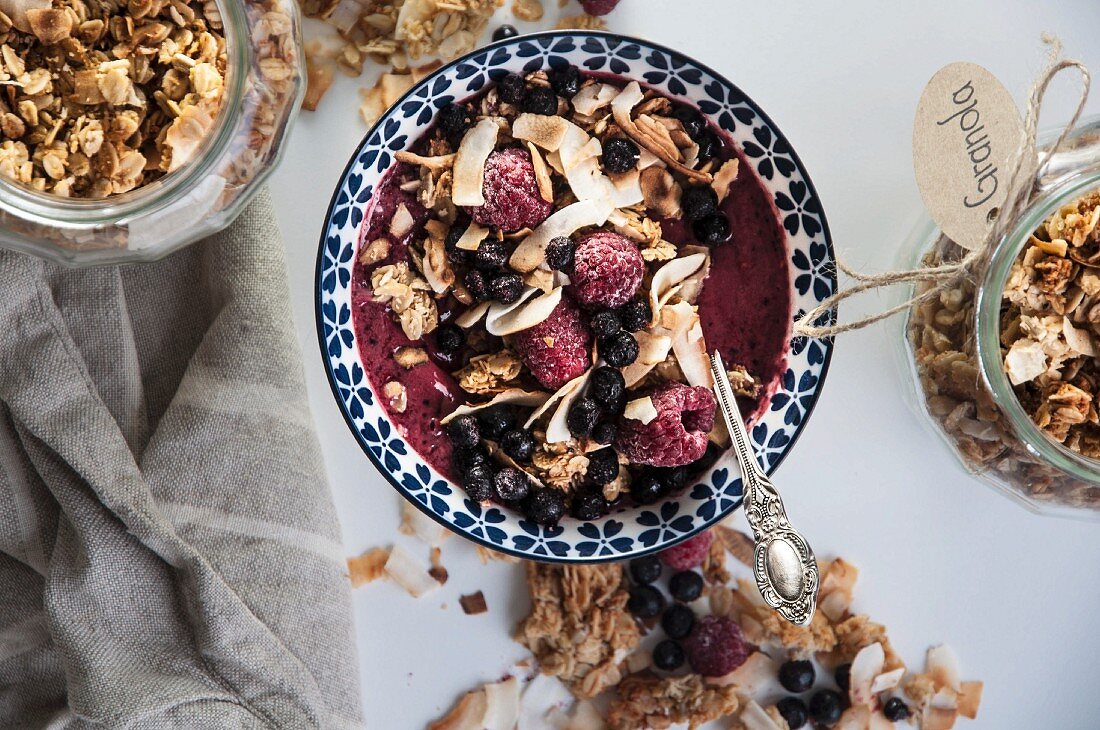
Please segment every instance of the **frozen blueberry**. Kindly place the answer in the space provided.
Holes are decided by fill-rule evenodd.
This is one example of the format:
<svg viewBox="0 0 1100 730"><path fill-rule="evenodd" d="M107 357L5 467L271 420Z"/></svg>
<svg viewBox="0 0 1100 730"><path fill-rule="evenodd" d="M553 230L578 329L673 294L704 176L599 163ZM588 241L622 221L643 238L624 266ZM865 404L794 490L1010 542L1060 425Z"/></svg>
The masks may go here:
<svg viewBox="0 0 1100 730"><path fill-rule="evenodd" d="M525 429L515 429L505 433L501 440L501 447L507 455L518 462L526 462L530 460L536 447L535 439L530 432Z"/></svg>
<svg viewBox="0 0 1100 730"><path fill-rule="evenodd" d="M836 723L840 718L844 708L842 696L833 690L824 689L817 692L811 697L809 704L809 711L812 718L818 723L828 725Z"/></svg>
<svg viewBox="0 0 1100 730"><path fill-rule="evenodd" d="M580 89L581 78L580 73L576 67L570 65L564 68L552 70L548 74L551 85L555 92L559 95L567 97L571 97L577 94Z"/></svg>
<svg viewBox="0 0 1100 730"><path fill-rule="evenodd" d="M464 249L457 248L457 244L461 237L465 232L467 226L456 223L450 229L445 239L445 250L448 258L451 262L459 264L467 263L471 252Z"/></svg>
<svg viewBox="0 0 1100 730"><path fill-rule="evenodd" d="M481 433L484 438L499 440L514 427L517 419L515 410L505 405L484 409L478 413L478 421Z"/></svg>
<svg viewBox="0 0 1100 730"><path fill-rule="evenodd" d="M509 73L500 80L497 85L498 93L501 100L507 103L517 105L521 104L526 94L526 83L522 76L513 73Z"/></svg>
<svg viewBox="0 0 1100 730"><path fill-rule="evenodd" d="M639 148L632 140L621 137L614 137L603 144L602 163L604 170L610 173L624 173L634 168L637 164L640 154Z"/></svg>
<svg viewBox="0 0 1100 730"><path fill-rule="evenodd" d="M631 332L635 332L647 328L653 315L648 301L644 299L635 299L625 304L620 308L619 313L623 328Z"/></svg>
<svg viewBox="0 0 1100 730"><path fill-rule="evenodd" d="M621 321L617 313L611 310L606 310L596 313L590 320L590 327L598 339L606 339L615 335L622 331Z"/></svg>
<svg viewBox="0 0 1100 730"><path fill-rule="evenodd" d="M586 474L591 481L597 484L602 485L610 483L618 476L620 468L617 453L612 448L603 448L588 455L589 461Z"/></svg>
<svg viewBox="0 0 1100 730"><path fill-rule="evenodd" d="M657 469L656 471L659 477L669 491L672 492L683 488L686 484L688 476L688 469L682 466L680 467L670 467Z"/></svg>
<svg viewBox="0 0 1100 730"><path fill-rule="evenodd" d="M471 415L462 415L454 419L447 424L447 431L453 445L457 448L472 448L478 446L480 442L480 436L479 427L476 418Z"/></svg>
<svg viewBox="0 0 1100 730"><path fill-rule="evenodd" d="M661 625L668 637L674 639L683 639L690 633L695 621L695 614L690 608L682 604L674 604L668 608L662 616Z"/></svg>
<svg viewBox="0 0 1100 730"><path fill-rule="evenodd" d="M566 424L571 434L578 438L589 437L600 416L600 409L596 402L590 398L585 397L577 400L570 409L567 415Z"/></svg>
<svg viewBox="0 0 1100 730"><path fill-rule="evenodd" d="M442 108L439 113L439 126L452 145L457 146L456 142L461 141L462 136L472 124L473 120L472 112L465 106L457 103L450 103Z"/></svg>
<svg viewBox="0 0 1100 730"><path fill-rule="evenodd" d="M710 186L691 186L684 190L682 195L681 204L685 217L693 222L717 212L718 201L716 192Z"/></svg>
<svg viewBox="0 0 1100 730"><path fill-rule="evenodd" d="M639 585L631 588L627 608L632 614L640 618L653 618L660 614L664 607L665 601L659 590L650 585Z"/></svg>
<svg viewBox="0 0 1100 730"><path fill-rule="evenodd" d="M521 500L527 497L530 487L530 483L525 474L519 470L511 467L504 467L497 472L493 481L494 493L501 502L513 502Z"/></svg>
<svg viewBox="0 0 1100 730"><path fill-rule="evenodd" d="M621 372L616 367L602 366L592 372L589 383L589 395L603 409L616 404L623 399L625 388L625 380Z"/></svg>
<svg viewBox="0 0 1100 730"><path fill-rule="evenodd" d="M522 106L523 111L529 113L548 116L557 114L558 102L558 97L552 89L544 87L534 87L528 90L523 101Z"/></svg>
<svg viewBox="0 0 1100 730"><path fill-rule="evenodd" d="M523 281L519 274L508 272L496 275L490 280L489 289L489 293L491 298L505 304L515 303L523 293Z"/></svg>
<svg viewBox="0 0 1100 730"><path fill-rule="evenodd" d="M524 503L525 514L534 521L540 524L549 526L557 524L565 512L565 503L562 494L559 490L549 487L533 488Z"/></svg>
<svg viewBox="0 0 1100 730"><path fill-rule="evenodd" d="M570 237L564 236L559 236L550 240L547 246L545 255L547 265L552 269L560 271L568 271L573 267L574 259L575 245Z"/></svg>
<svg viewBox="0 0 1100 730"><path fill-rule="evenodd" d="M591 438L597 443L603 445L608 445L613 443L618 433L618 428L615 422L611 421L602 421L596 425L593 430Z"/></svg>
<svg viewBox="0 0 1100 730"><path fill-rule="evenodd" d="M670 580L669 590L674 599L687 603L694 601L701 596L703 588L703 579L700 574L690 570L677 572Z"/></svg>
<svg viewBox="0 0 1100 730"><path fill-rule="evenodd" d="M465 341L465 336L461 329L453 324L449 323L438 326L435 334L436 347L441 354L447 355L451 355L457 352L463 345Z"/></svg>
<svg viewBox="0 0 1100 730"><path fill-rule="evenodd" d="M684 130L693 140L698 138L705 128L705 122L699 111L689 106L678 105L673 109L672 116L681 122Z"/></svg>
<svg viewBox="0 0 1100 730"><path fill-rule="evenodd" d="M477 465L467 470L463 477L463 485L469 496L474 502L481 502L493 498L493 474L491 468L487 465Z"/></svg>
<svg viewBox="0 0 1100 730"><path fill-rule="evenodd" d="M499 269L506 261L508 254L508 250L504 243L495 239L490 238L481 242L478 248L473 255L473 263L476 268L483 271L493 271Z"/></svg>
<svg viewBox="0 0 1100 730"><path fill-rule="evenodd" d="M493 31L492 38L493 41L498 41L517 36L518 32L516 28L509 24L503 24Z"/></svg>
<svg viewBox="0 0 1100 730"><path fill-rule="evenodd" d="M850 683L850 677L851 663L845 663L837 666L834 672L834 678L837 685L844 694L849 693Z"/></svg>
<svg viewBox="0 0 1100 730"><path fill-rule="evenodd" d="M465 472L476 466L489 466L489 459L486 450L480 446L472 448L461 448L453 450L453 458L455 463L461 471Z"/></svg>
<svg viewBox="0 0 1100 730"><path fill-rule="evenodd" d="M692 222L692 229L696 238L701 242L714 244L728 241L730 234L730 225L728 219L720 213L716 213Z"/></svg>
<svg viewBox="0 0 1100 730"><path fill-rule="evenodd" d="M698 159L698 164L703 164L716 156L719 152L721 148L721 144L716 134L709 129L702 132L695 140L699 146Z"/></svg>
<svg viewBox="0 0 1100 730"><path fill-rule="evenodd" d="M910 714L909 706L899 697L893 697L887 700L883 708L883 713L886 718L892 722L896 722L904 720L908 718Z"/></svg>
<svg viewBox="0 0 1100 730"><path fill-rule="evenodd" d="M636 584L643 585L651 583L657 580L660 576L662 572L663 566L659 559L654 555L633 559L629 565L629 571L632 579Z"/></svg>
<svg viewBox="0 0 1100 730"><path fill-rule="evenodd" d="M596 520L601 518L609 512L611 505L603 496L599 491L590 491L581 494L574 499L572 506L573 514L577 519L586 520Z"/></svg>
<svg viewBox="0 0 1100 730"><path fill-rule="evenodd" d="M683 665L686 659L685 653L682 647L678 642L671 639L667 639L658 643L653 650L652 658L655 666L659 669L666 671L671 671L676 669Z"/></svg>
<svg viewBox="0 0 1100 730"><path fill-rule="evenodd" d="M480 301L485 301L489 299L489 283L488 279L482 271L474 269L467 272L464 278L464 283L467 289L474 298Z"/></svg>
<svg viewBox="0 0 1100 730"><path fill-rule="evenodd" d="M643 505L653 503L665 495L667 491L666 488L659 478L654 473L646 473L633 481L630 486L630 494L637 503Z"/></svg>
<svg viewBox="0 0 1100 730"><path fill-rule="evenodd" d="M627 332L622 332L617 335L600 342L598 348L600 353L608 364L618 368L624 367L631 364L637 359L639 352L639 346L634 336Z"/></svg>
<svg viewBox="0 0 1100 730"><path fill-rule="evenodd" d="M778 669L778 680L783 687L790 692L798 694L805 692L812 688L815 680L815 671L811 662L802 660L784 662Z"/></svg>
<svg viewBox="0 0 1100 730"><path fill-rule="evenodd" d="M784 719L791 730L797 730L805 726L809 719L809 711L805 703L800 699L796 697L787 697L777 701L776 709Z"/></svg>

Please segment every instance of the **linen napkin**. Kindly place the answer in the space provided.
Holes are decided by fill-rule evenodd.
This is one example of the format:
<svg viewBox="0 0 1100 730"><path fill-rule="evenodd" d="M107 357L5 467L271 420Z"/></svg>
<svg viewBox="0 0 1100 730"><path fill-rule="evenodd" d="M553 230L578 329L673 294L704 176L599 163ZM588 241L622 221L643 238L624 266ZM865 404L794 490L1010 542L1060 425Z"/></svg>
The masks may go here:
<svg viewBox="0 0 1100 730"><path fill-rule="evenodd" d="M348 581L338 526L305 394L300 350L292 327L283 248L266 191L229 229L156 263L72 271L20 254L0 253L0 709L0 727L265 728L361 727L362 723Z"/></svg>

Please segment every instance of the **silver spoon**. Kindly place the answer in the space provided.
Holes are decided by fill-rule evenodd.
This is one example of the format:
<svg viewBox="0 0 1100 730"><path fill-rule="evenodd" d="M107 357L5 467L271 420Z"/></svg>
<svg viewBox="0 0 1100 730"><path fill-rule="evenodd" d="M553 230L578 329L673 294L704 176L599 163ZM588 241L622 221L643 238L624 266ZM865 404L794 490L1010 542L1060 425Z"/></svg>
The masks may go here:
<svg viewBox="0 0 1100 730"><path fill-rule="evenodd" d="M820 572L813 552L803 536L790 525L780 496L756 460L720 354L715 351L710 362L718 405L725 419L742 473L744 509L755 543L753 567L758 588L765 602L791 623L803 626L810 624L815 611Z"/></svg>

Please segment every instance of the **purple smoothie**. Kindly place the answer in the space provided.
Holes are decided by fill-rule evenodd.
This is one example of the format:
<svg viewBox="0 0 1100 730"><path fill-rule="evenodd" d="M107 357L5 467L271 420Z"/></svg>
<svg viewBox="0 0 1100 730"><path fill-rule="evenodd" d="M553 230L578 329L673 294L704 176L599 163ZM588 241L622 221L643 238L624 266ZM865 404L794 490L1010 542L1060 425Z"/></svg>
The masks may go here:
<svg viewBox="0 0 1100 730"><path fill-rule="evenodd" d="M744 156L716 127L724 143L720 159L741 158L740 172L721 208L730 221L731 234L729 242L710 246L711 270L697 304L708 349L720 351L726 362L742 364L766 386L756 402L741 402L743 414L754 417L763 412L784 371L791 313L791 298L786 237L771 197ZM398 164L379 185L365 214L360 245L384 237L392 243L388 259L368 266L356 261L352 283L353 320L363 366L376 394L390 380L399 380L407 390L407 408L403 414L386 409L404 440L436 469L452 479L458 476L451 462L451 445L439 421L468 398L450 374L462 365L445 361L434 350L431 335L422 342L409 341L384 304L373 301L369 275L375 266L407 260L407 244L420 235L426 213L412 195L398 189L406 168ZM399 241L388 234L389 221L400 202L404 202L417 221L412 231ZM396 364L392 355L401 346L424 347L431 360L408 371ZM662 220L664 238L677 245L698 244L686 221ZM440 321L446 321L461 312L448 310L440 299Z"/></svg>

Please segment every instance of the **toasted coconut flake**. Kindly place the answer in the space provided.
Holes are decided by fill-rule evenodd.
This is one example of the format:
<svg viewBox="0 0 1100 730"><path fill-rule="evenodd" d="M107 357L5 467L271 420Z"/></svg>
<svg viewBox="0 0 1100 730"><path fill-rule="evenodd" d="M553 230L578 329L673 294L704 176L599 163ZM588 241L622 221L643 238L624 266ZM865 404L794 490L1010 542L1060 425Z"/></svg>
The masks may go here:
<svg viewBox="0 0 1100 730"><path fill-rule="evenodd" d="M627 419L636 420L644 424L648 424L657 418L658 414L651 397L646 396L632 400L627 403L623 412L623 417Z"/></svg>
<svg viewBox="0 0 1100 730"><path fill-rule="evenodd" d="M389 558L390 549L382 547L376 547L356 557L347 559L350 581L353 588L357 588L382 577L385 573L384 568Z"/></svg>
<svg viewBox="0 0 1100 730"><path fill-rule="evenodd" d="M1068 316L1063 316L1063 334L1067 343L1071 349L1082 355L1090 357L1095 357L1100 354L1092 337L1088 330L1075 327Z"/></svg>
<svg viewBox="0 0 1100 730"><path fill-rule="evenodd" d="M643 100L644 96L637 82L632 81L612 100L612 109L615 122L635 141L644 147L674 170L696 182L710 184L711 175L689 168L662 148L660 141L651 136L649 132L643 130L636 124L631 115L633 108Z"/></svg>
<svg viewBox="0 0 1100 730"><path fill-rule="evenodd" d="M428 730L484 730L483 722L488 708L486 694L483 688L468 693L462 697L452 710L444 717L434 722L428 726Z"/></svg>
<svg viewBox="0 0 1100 730"><path fill-rule="evenodd" d="M639 346L639 355L635 362L623 368L622 372L628 388L638 383L657 365L665 361L672 346L672 338L666 334L643 330L634 334Z"/></svg>
<svg viewBox="0 0 1100 730"><path fill-rule="evenodd" d="M0 11L9 18L16 29L25 33L33 32L28 16L30 10L47 10L51 8L51 0L0 0Z"/></svg>
<svg viewBox="0 0 1100 730"><path fill-rule="evenodd" d="M425 252L423 258L422 267L425 278L434 292L438 294L442 294L448 291L454 283L456 275L447 256L443 239L432 237L425 240L424 245Z"/></svg>
<svg viewBox="0 0 1100 730"><path fill-rule="evenodd" d="M47 9L31 8L26 10L26 16L32 32L41 43L48 45L56 44L70 36L72 29L72 18L66 10L49 8Z"/></svg>
<svg viewBox="0 0 1100 730"><path fill-rule="evenodd" d="M516 139L530 142L549 152L554 152L559 149L570 127L575 126L562 117L555 115L549 116L523 113L512 124L512 136Z"/></svg>
<svg viewBox="0 0 1100 730"><path fill-rule="evenodd" d="M400 585L414 598L419 598L438 588L440 584L405 550L399 546L394 546L384 567L386 573L396 582Z"/></svg>
<svg viewBox="0 0 1100 730"><path fill-rule="evenodd" d="M415 537L432 547L439 547L450 533L443 526L406 500L402 504L403 510L402 521L399 527L399 532L405 535Z"/></svg>
<svg viewBox="0 0 1100 730"><path fill-rule="evenodd" d="M469 251L475 251L479 248L481 243L490 233L489 229L472 221L455 244L456 248Z"/></svg>
<svg viewBox="0 0 1100 730"><path fill-rule="evenodd" d="M512 388L503 391L495 396L488 402L472 405L462 405L440 420L441 425L445 425L458 416L475 413L481 410L498 405L509 404L524 407L535 407L543 405L551 397L548 393L526 391L521 389Z"/></svg>
<svg viewBox="0 0 1100 730"><path fill-rule="evenodd" d="M569 281L567 279L559 283L558 275L562 272L555 272L545 268L545 264L525 274L522 278L525 285L539 290L545 293L549 293L557 287L569 285Z"/></svg>
<svg viewBox="0 0 1100 730"><path fill-rule="evenodd" d="M484 205L483 185L485 164L496 144L500 127L492 118L484 118L466 133L461 142L454 161L451 198L455 205L466 206L479 206Z"/></svg>
<svg viewBox="0 0 1100 730"><path fill-rule="evenodd" d="M598 111L609 105L618 94L619 90L611 84L596 83L583 87L572 99L573 108L579 114L590 117L595 115Z"/></svg>
<svg viewBox="0 0 1100 730"><path fill-rule="evenodd" d="M727 197L732 184L737 178L739 171L739 160L736 158L731 158L725 162L714 175L711 185L715 192L720 204Z"/></svg>
<svg viewBox="0 0 1100 730"><path fill-rule="evenodd" d="M955 725L959 714L957 709L951 708L940 708L932 706L928 706L924 711L922 720L920 724L921 730L951 730Z"/></svg>
<svg viewBox="0 0 1100 730"><path fill-rule="evenodd" d="M581 700L577 705L568 723L562 730L606 730L606 724L602 716L596 706L589 700Z"/></svg>
<svg viewBox="0 0 1100 730"><path fill-rule="evenodd" d="M858 577L858 568L838 557L829 563L823 572L819 592L819 607L830 620L838 622L844 619L848 614L853 597L854 587Z"/></svg>
<svg viewBox="0 0 1100 730"><path fill-rule="evenodd" d="M666 168L654 166L643 170L640 175L640 187L646 207L654 212L657 216L672 218L679 217L682 213L681 206L682 189Z"/></svg>
<svg viewBox="0 0 1100 730"><path fill-rule="evenodd" d="M363 89L360 91L362 99L359 110L364 123L371 127L385 112L387 108L384 102L381 89L376 87L369 89Z"/></svg>
<svg viewBox="0 0 1100 730"><path fill-rule="evenodd" d="M742 706L739 717L740 721L746 730L786 730L778 725L761 706L751 699L747 699Z"/></svg>
<svg viewBox="0 0 1100 730"><path fill-rule="evenodd" d="M474 306L468 309L461 315L455 319L455 324L462 328L467 329L478 323L487 313L492 303L487 302L481 302Z"/></svg>
<svg viewBox="0 0 1100 730"><path fill-rule="evenodd" d="M546 441L550 444L568 442L572 438L567 425L567 419L568 413L573 404L580 398L586 387L592 370L590 370L565 384L555 395L558 399L556 407L547 424L546 431ZM529 420L527 427L533 422Z"/></svg>
<svg viewBox="0 0 1100 730"><path fill-rule="evenodd" d="M571 204L553 213L524 240L516 248L509 260L510 265L519 272L526 273L536 268L545 261L545 249L550 240L559 236L568 236L580 228L603 224L614 208L611 204L601 201L588 200Z"/></svg>
<svg viewBox="0 0 1100 730"><path fill-rule="evenodd" d="M483 592L479 590L474 593L460 596L459 601L463 610L466 615L478 615L488 612L488 607Z"/></svg>
<svg viewBox="0 0 1100 730"><path fill-rule="evenodd" d="M896 688L901 683L906 671L904 667L900 667L893 670L877 675L872 682L870 689L871 693L876 695Z"/></svg>
<svg viewBox="0 0 1100 730"><path fill-rule="evenodd" d="M704 253L697 253L674 259L661 266L654 274L651 281L649 292L649 302L654 318L659 317L662 306L666 303L677 285L685 280L707 263L708 255Z"/></svg>
<svg viewBox="0 0 1100 730"><path fill-rule="evenodd" d="M490 306L486 320L486 330L491 334L497 336L506 336L531 328L545 321L559 304L564 290L559 286L547 293L541 293L539 289L529 288L515 304L507 305L496 303Z"/></svg>
<svg viewBox="0 0 1100 730"><path fill-rule="evenodd" d="M400 241L406 235L410 232L415 224L415 220L404 203L401 203L395 211L389 226L389 232L395 239Z"/></svg>
<svg viewBox="0 0 1100 730"><path fill-rule="evenodd" d="M428 572L431 577L437 581L440 585L444 585L449 578L449 573L443 565L441 558L441 549L437 546L433 546L430 550L429 557L431 565Z"/></svg>
<svg viewBox="0 0 1100 730"><path fill-rule="evenodd" d="M409 74L384 73L379 78L379 85L382 91L383 102L387 108L396 103L404 93L408 91L415 83L413 77Z"/></svg>
<svg viewBox="0 0 1100 730"><path fill-rule="evenodd" d="M527 142L526 145L531 155L536 181L541 198L548 202L554 202L554 197L553 184L548 167L537 147L531 142Z"/></svg>
<svg viewBox="0 0 1100 730"><path fill-rule="evenodd" d="M960 683L960 690L957 699L957 708L960 715L969 719L976 719L979 708L983 689L983 683L979 681L966 681Z"/></svg>
<svg viewBox="0 0 1100 730"><path fill-rule="evenodd" d="M880 642L876 642L862 648L851 663L849 696L852 705L872 705L876 700L871 688L875 678L881 674L885 661L885 653Z"/></svg>
<svg viewBox="0 0 1100 730"><path fill-rule="evenodd" d="M676 331L672 338L672 348L682 372L689 385L711 388L713 382L706 350L706 346L699 317L692 311L690 315L688 327ZM685 302L679 302L673 307L687 307L689 311L692 307Z"/></svg>
<svg viewBox="0 0 1100 730"><path fill-rule="evenodd" d="M1028 339L1020 339L1013 343L1004 358L1005 371L1013 385L1019 385L1031 381L1046 372L1048 366L1047 357L1042 345L1036 341Z"/></svg>
<svg viewBox="0 0 1100 730"><path fill-rule="evenodd" d="M960 681L957 657L952 649L946 645L929 648L926 659L926 670L932 677L937 687L946 687L957 693L960 689Z"/></svg>
<svg viewBox="0 0 1100 730"><path fill-rule="evenodd" d="M434 156L422 156L412 152L406 151L399 151L394 155L397 161L427 168L434 175L438 175L453 166L455 158L455 154L450 154Z"/></svg>

